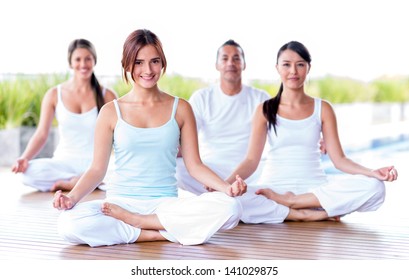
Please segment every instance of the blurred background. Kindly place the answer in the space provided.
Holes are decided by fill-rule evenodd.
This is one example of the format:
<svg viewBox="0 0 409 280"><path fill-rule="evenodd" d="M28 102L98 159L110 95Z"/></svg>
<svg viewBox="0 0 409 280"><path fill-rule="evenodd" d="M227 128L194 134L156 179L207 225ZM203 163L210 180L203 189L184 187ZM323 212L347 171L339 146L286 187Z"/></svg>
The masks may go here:
<svg viewBox="0 0 409 280"><path fill-rule="evenodd" d="M112 88L121 96L129 89L122 81L120 62L123 42L129 33L138 28L147 28L157 34L162 41L168 61L168 73L161 81L161 89L187 99L194 90L217 81L218 73L215 68L216 51L220 45L229 39L234 39L243 47L246 57L247 67L243 74L246 83L265 89L274 97L279 85L279 77L275 70L277 50L287 41L296 40L305 44L312 54L312 66L307 87L308 94L326 99L334 105L338 118L340 135L346 151L360 159L363 152L384 150L404 152L408 151L409 125L409 41L405 36L409 22L403 0L375 0L370 2L347 0L274 1L262 0L200 0L196 1L180 0L162 0L150 1L128 0L107 1L65 0L56 1L48 0L15 0L0 2L1 15L0 20L0 145L0 166L9 166L21 153L38 122L41 99L47 89L69 78L70 74L67 59L68 44L74 39L83 38L90 40L96 47L98 58L95 72L102 84ZM51 156L59 136L52 132L46 147L39 156ZM394 159L385 160L387 164Z"/></svg>

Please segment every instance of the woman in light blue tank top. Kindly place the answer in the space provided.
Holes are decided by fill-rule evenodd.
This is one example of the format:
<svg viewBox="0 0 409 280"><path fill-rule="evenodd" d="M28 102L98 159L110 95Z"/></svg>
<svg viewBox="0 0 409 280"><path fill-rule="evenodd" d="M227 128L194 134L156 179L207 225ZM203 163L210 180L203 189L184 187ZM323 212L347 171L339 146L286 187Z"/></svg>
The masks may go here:
<svg viewBox="0 0 409 280"><path fill-rule="evenodd" d="M238 176L231 185L222 179L201 162L198 150L196 126L192 109L187 101L172 96L160 90L157 84L167 65L162 46L157 36L148 30L140 29L130 34L124 43L122 63L125 82L131 81L133 86L130 92L103 107L97 121L94 159L90 167L68 195L57 191L54 200L54 207L63 211L59 217L58 226L60 235L66 240L75 244L87 244L91 246L110 245L145 241L166 240L187 245L201 244L213 236L217 231L230 229L236 226L241 217L241 205L232 197L242 195L246 190L246 184ZM184 156L185 163L192 176L205 185L211 187L216 191L193 197L177 198L176 161L179 145ZM107 185L106 199L77 203L99 184L104 177L109 163L112 147L114 148L115 169L111 180Z"/></svg>
<svg viewBox="0 0 409 280"><path fill-rule="evenodd" d="M393 181L397 179L397 171L394 166L390 166L374 169L367 168L347 158L343 151L338 135L334 110L328 102L308 96L304 90L304 83L310 68L311 57L305 46L298 42L292 41L281 47L278 53L276 67L282 81L280 89L276 96L260 105L254 116L251 142L246 159L235 170L227 181L233 181L236 174L240 174L245 179L255 170L267 138L271 146L263 172L259 183L264 187L255 192L293 209L323 209L326 214L323 219L331 218L338 220L340 216L356 211L374 211L382 205L385 195L385 188L384 181ZM328 154L336 168L345 173L338 179L328 178L321 165L320 152L320 136L322 132Z"/></svg>

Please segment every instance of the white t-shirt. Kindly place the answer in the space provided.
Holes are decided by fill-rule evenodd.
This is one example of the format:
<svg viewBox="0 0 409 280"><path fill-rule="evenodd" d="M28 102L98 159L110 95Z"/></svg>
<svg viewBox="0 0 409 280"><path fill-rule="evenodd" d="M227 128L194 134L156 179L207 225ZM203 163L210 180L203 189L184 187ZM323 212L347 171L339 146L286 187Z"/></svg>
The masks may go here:
<svg viewBox="0 0 409 280"><path fill-rule="evenodd" d="M258 105L271 97L266 91L252 87L244 85L240 93L232 96L227 95L223 93L219 85L214 85L207 88L201 89L193 93L189 101L193 109L196 118L199 138L199 146L201 158L205 164L208 164L219 170L214 171L225 170L229 174L222 174L227 177L233 170L245 157L251 132L251 127L253 115Z"/></svg>

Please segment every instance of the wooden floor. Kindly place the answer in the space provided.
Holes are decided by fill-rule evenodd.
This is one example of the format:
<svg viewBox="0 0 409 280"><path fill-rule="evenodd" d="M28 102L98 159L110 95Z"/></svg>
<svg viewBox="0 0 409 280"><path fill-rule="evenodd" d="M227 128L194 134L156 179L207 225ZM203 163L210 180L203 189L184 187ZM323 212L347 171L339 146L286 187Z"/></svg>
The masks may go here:
<svg viewBox="0 0 409 280"><path fill-rule="evenodd" d="M16 175L4 169L0 169L0 260L19 260L23 259L38 260L183 260L245 260L346 260L409 259L409 215L407 199L409 197L407 153L400 158L401 165L400 180L393 183L387 183L387 198L384 205L378 211L370 213L354 213L343 218L341 222L326 222L304 223L289 222L273 225L251 225L241 224L233 230L216 234L207 244L196 246L184 246L168 242L142 243L91 248L87 246L73 246L60 239L56 231L56 222L59 212L52 207L51 203L53 194L36 192L20 184ZM103 191L96 191L88 199L103 197Z"/></svg>
<svg viewBox="0 0 409 280"><path fill-rule="evenodd" d="M388 200L380 210L374 213L353 214L344 218L342 222L297 223L291 222L274 225L248 225L242 224L230 231L216 234L207 244L196 246L184 246L168 242L143 243L92 248L85 246L73 246L60 239L56 232L56 220L59 212L51 207L52 194L36 192L18 184L6 185L2 181L0 192L1 209L0 216L0 259L9 260L25 258L30 259L68 259L81 260L85 259L102 260L170 259L175 260L187 259L191 260L208 259L272 259L281 260L296 259L300 260L313 259L327 260L336 259L346 259L350 260L361 259L369 260L378 259L409 259L409 215L405 204L395 204ZM97 190L90 198L102 197L104 193ZM389 216L393 209L403 215L394 217Z"/></svg>

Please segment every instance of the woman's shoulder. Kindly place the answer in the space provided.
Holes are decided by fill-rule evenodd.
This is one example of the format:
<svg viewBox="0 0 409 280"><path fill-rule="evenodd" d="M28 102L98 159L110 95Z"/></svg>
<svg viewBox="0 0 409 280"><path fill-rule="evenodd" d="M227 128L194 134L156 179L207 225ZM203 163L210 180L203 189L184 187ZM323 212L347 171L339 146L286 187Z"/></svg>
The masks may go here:
<svg viewBox="0 0 409 280"><path fill-rule="evenodd" d="M115 99L118 99L118 95L113 89L105 87L101 87L101 89L103 93L104 99L106 103Z"/></svg>
<svg viewBox="0 0 409 280"><path fill-rule="evenodd" d="M192 108L189 102L183 98L174 96L176 97L173 97L178 99L178 102L176 112L176 118L179 122L180 121L187 119L191 119L194 116Z"/></svg>
<svg viewBox="0 0 409 280"><path fill-rule="evenodd" d="M57 95L57 93L59 89L60 87L61 89L61 84L60 84L53 86L47 89L47 90L45 94L46 94L53 95L51 94Z"/></svg>
<svg viewBox="0 0 409 280"><path fill-rule="evenodd" d="M182 97L174 96L175 99L178 99L179 104L184 104L181 106L190 106L190 104L187 100Z"/></svg>
<svg viewBox="0 0 409 280"><path fill-rule="evenodd" d="M106 123L107 124L111 127L114 127L117 121L118 114L115 107L114 100L108 102L103 105L98 115L98 118L102 120L102 122Z"/></svg>
<svg viewBox="0 0 409 280"><path fill-rule="evenodd" d="M321 100L321 117L324 119L326 119L327 116L334 116L335 114L335 112L332 105L329 101L322 99Z"/></svg>
<svg viewBox="0 0 409 280"><path fill-rule="evenodd" d="M264 107L267 101L268 103L268 100L267 100L266 100L262 102L257 105L255 112L257 114L263 113Z"/></svg>
<svg viewBox="0 0 409 280"><path fill-rule="evenodd" d="M331 103L328 101L324 99L319 99L321 102L322 109L331 110L333 109L331 108L333 108Z"/></svg>
<svg viewBox="0 0 409 280"><path fill-rule="evenodd" d="M191 104L185 99L184 98L175 96L176 97L173 97L178 99L178 111L186 112L187 111L191 111L192 109Z"/></svg>
<svg viewBox="0 0 409 280"><path fill-rule="evenodd" d="M49 88L44 95L43 100L43 102L52 103L54 106L57 102L57 98L58 99L57 95L58 91L58 86L54 86L50 88Z"/></svg>
<svg viewBox="0 0 409 280"><path fill-rule="evenodd" d="M114 99L112 100L111 100L105 103L102 107L100 112L104 112L102 111L108 112L113 111L115 108L114 100L117 100L115 99Z"/></svg>
<svg viewBox="0 0 409 280"><path fill-rule="evenodd" d="M53 99L57 100L58 94L59 92L68 91L70 90L70 82L68 79L67 81L61 82L61 83L56 85L52 87L47 90L46 95L48 95L52 96Z"/></svg>

